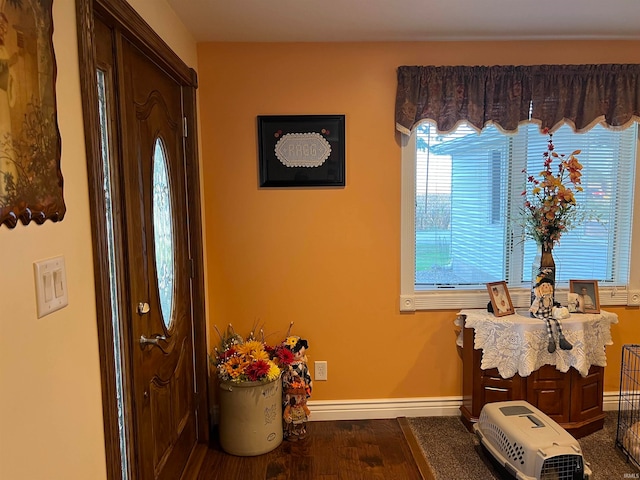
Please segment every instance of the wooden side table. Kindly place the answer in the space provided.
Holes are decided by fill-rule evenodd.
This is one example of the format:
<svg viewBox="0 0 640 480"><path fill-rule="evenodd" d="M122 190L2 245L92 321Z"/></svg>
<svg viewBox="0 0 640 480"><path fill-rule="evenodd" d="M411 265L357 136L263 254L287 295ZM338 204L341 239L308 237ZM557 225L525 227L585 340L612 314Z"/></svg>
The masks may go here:
<svg viewBox="0 0 640 480"><path fill-rule="evenodd" d="M517 373L509 378L503 378L497 368L481 369L483 350L474 348L475 342L475 329L471 327L462 327L463 383L463 403L461 407L461 420L471 432L473 424L477 421L483 406L487 403L498 401L525 400L538 408L559 424L575 437L579 438L601 429L604 423L603 400L604 366L590 365L587 372L584 376L574 368L570 368L565 372L559 371L555 365L543 365L527 375L522 376Z"/></svg>

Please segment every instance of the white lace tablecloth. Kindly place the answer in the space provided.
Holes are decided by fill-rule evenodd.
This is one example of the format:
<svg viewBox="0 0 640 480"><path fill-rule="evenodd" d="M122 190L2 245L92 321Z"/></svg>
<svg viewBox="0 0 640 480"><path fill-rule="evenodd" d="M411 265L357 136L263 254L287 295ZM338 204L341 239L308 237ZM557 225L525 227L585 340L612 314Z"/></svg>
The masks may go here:
<svg viewBox="0 0 640 480"><path fill-rule="evenodd" d="M474 349L482 349L482 357L481 366L483 370L497 368L500 375L504 378L510 378L517 373L522 377L526 377L544 365L555 365L557 369L563 373L574 367L582 376L586 376L591 365L606 367L605 345L612 345L610 325L618 322L617 315L604 311L599 314L572 314L569 318L560 320L565 337L574 347L570 350L562 350L558 347L554 353L547 352L548 338L544 320L529 317L528 311L500 317L496 317L484 310L462 310L458 314L454 324L461 329L456 343L463 348L463 327L473 328L475 332ZM554 330L554 338L558 341L553 320Z"/></svg>

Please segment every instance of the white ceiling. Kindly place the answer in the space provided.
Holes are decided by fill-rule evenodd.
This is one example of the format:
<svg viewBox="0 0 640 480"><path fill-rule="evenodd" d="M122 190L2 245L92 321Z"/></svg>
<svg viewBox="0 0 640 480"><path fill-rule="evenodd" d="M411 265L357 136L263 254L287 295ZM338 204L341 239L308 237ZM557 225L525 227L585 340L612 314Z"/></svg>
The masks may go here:
<svg viewBox="0 0 640 480"><path fill-rule="evenodd" d="M640 39L640 0L167 0L198 41L245 42L309 42L466 40L521 39Z"/></svg>

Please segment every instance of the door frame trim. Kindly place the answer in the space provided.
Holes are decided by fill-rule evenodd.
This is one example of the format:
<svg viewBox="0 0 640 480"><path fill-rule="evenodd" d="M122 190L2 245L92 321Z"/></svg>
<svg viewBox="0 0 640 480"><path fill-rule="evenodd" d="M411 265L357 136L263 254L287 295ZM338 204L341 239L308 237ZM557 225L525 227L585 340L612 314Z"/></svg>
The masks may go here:
<svg viewBox="0 0 640 480"><path fill-rule="evenodd" d="M107 478L113 480L122 479L116 392L115 359L112 340L113 336L111 302L109 291L109 272L106 223L102 214L106 210L103 194L103 181L96 71L97 66L94 39L94 17L97 13L115 23L122 32L148 56L176 79L184 88L184 110L187 121L188 135L185 140L186 173L187 177L187 201L193 214L189 219L189 245L193 268L192 288L195 385L195 401L198 440L198 444L208 444L210 423L209 408L203 249L196 106L197 73L182 61L125 0L76 0L78 47L79 58L84 60L79 63L86 155L88 174L90 211L93 246L93 258L103 409L103 416ZM136 478L133 471L130 478Z"/></svg>

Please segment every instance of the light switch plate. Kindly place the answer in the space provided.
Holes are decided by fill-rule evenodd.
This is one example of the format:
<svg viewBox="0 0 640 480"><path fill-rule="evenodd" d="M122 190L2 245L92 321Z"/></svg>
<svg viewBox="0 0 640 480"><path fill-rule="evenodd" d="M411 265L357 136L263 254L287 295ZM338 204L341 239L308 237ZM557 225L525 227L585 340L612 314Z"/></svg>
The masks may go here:
<svg viewBox="0 0 640 480"><path fill-rule="evenodd" d="M34 263L34 273L36 290L37 306L37 313L39 318L58 310L68 305L68 294L67 290L65 262L62 255L57 257L40 261Z"/></svg>

